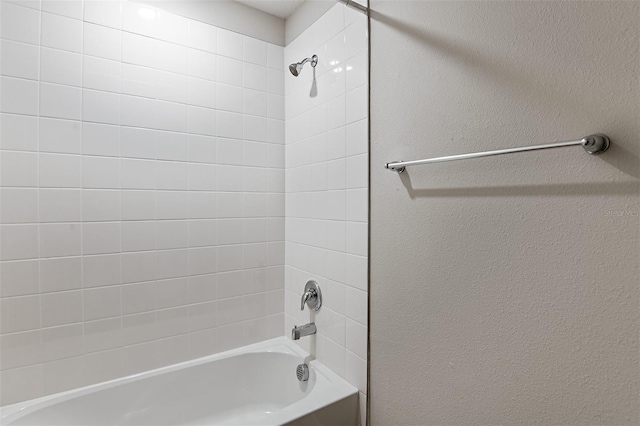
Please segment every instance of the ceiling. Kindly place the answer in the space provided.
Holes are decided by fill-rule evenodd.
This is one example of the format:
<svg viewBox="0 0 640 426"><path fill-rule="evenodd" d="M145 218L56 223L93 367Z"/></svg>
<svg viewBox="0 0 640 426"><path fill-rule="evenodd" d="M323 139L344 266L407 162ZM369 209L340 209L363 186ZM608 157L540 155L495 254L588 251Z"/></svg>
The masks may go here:
<svg viewBox="0 0 640 426"><path fill-rule="evenodd" d="M272 15L274 15L286 19L306 0L235 0L244 4Z"/></svg>

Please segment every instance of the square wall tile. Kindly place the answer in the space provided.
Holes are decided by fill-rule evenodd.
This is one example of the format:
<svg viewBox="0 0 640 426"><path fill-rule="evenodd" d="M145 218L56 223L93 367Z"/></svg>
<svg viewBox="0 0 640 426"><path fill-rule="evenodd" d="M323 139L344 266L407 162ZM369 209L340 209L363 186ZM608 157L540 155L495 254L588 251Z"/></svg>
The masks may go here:
<svg viewBox="0 0 640 426"><path fill-rule="evenodd" d="M36 45L40 43L40 11L35 10L6 2L1 5L1 17L0 38Z"/></svg>
<svg viewBox="0 0 640 426"><path fill-rule="evenodd" d="M79 88L54 84L40 83L40 115L46 117L59 118L73 120L82 120L82 92Z"/></svg>
<svg viewBox="0 0 640 426"><path fill-rule="evenodd" d="M244 62L244 87L247 88L260 91L265 92L267 88L267 73L265 67Z"/></svg>
<svg viewBox="0 0 640 426"><path fill-rule="evenodd" d="M243 112L243 90L241 87L219 83L217 86L217 108L225 111L241 113Z"/></svg>
<svg viewBox="0 0 640 426"><path fill-rule="evenodd" d="M129 32L139 34L149 37L157 38L158 28L158 21L160 10L140 4L132 2L123 2L122 19L122 30Z"/></svg>
<svg viewBox="0 0 640 426"><path fill-rule="evenodd" d="M119 286L110 286L106 287L102 287L83 290L83 313L85 321L91 321L116 317L120 316L122 312L122 288ZM119 320L118 327L119 329Z"/></svg>
<svg viewBox="0 0 640 426"><path fill-rule="evenodd" d="M121 184L123 189L155 189L155 183L156 165L154 161L130 159L123 159L121 161Z"/></svg>
<svg viewBox="0 0 640 426"><path fill-rule="evenodd" d="M0 180L3 186L7 186L30 187L37 186L38 170L37 172L38 162L38 157L36 153L16 152L3 152L0 161L2 168L0 171Z"/></svg>
<svg viewBox="0 0 640 426"><path fill-rule="evenodd" d="M0 370L6 370L40 363L42 359L41 330L33 330L31 331L14 333L0 336L0 344L3 349L3 356L0 360Z"/></svg>
<svg viewBox="0 0 640 426"><path fill-rule="evenodd" d="M156 277L156 256L154 252L139 252L137 253L123 253L121 257L122 273L122 283L130 283L154 280Z"/></svg>
<svg viewBox="0 0 640 426"><path fill-rule="evenodd" d="M24 43L7 40L1 40L1 64L0 73L5 76L36 80L38 79L38 75L40 60L38 47Z"/></svg>
<svg viewBox="0 0 640 426"><path fill-rule="evenodd" d="M221 111L217 111L217 120L219 124L218 129L218 136L225 138L242 139L243 135L243 115L229 112Z"/></svg>
<svg viewBox="0 0 640 426"><path fill-rule="evenodd" d="M83 221L89 222L94 221L111 221L120 220L121 214L121 195L119 191L115 190L82 190L82 215Z"/></svg>
<svg viewBox="0 0 640 426"><path fill-rule="evenodd" d="M82 354L83 350L83 328L82 324L67 325L45 329L42 332L42 339L43 361L45 362L77 356Z"/></svg>
<svg viewBox="0 0 640 426"><path fill-rule="evenodd" d="M273 69L280 70L284 70L284 48L280 46L269 43L267 43L267 63L268 67Z"/></svg>
<svg viewBox="0 0 640 426"><path fill-rule="evenodd" d="M171 278L184 277L188 275L189 262L188 251L185 249L178 250L162 250L157 252L157 279L167 279Z"/></svg>
<svg viewBox="0 0 640 426"><path fill-rule="evenodd" d="M117 0L115 1L92 1L84 3L84 21L104 26L118 29L121 28L122 12L122 2Z"/></svg>
<svg viewBox="0 0 640 426"><path fill-rule="evenodd" d="M7 405L36 398L42 396L43 392L43 371L42 364L37 364L3 371L0 377L0 404Z"/></svg>
<svg viewBox="0 0 640 426"><path fill-rule="evenodd" d="M193 49L189 49L187 53L187 72L189 76L209 80L216 81L216 76L217 60L214 54L199 50Z"/></svg>
<svg viewBox="0 0 640 426"><path fill-rule="evenodd" d="M122 32L122 62L152 68L157 68L158 60L159 42L158 40L127 32Z"/></svg>
<svg viewBox="0 0 640 426"><path fill-rule="evenodd" d="M39 87L38 83L34 81L12 78L11 77L0 77L0 84L3 89L0 95L0 112L29 115L38 115L39 109L39 100L38 102Z"/></svg>
<svg viewBox="0 0 640 426"><path fill-rule="evenodd" d="M76 256L81 254L81 225L77 223L54 223L50 224L40 224L40 257L51 257Z"/></svg>
<svg viewBox="0 0 640 426"><path fill-rule="evenodd" d="M123 115L125 112L125 105L130 108L129 103L125 103L121 104L120 96L116 94L92 90L82 90L82 99L83 105L82 109L83 121L88 122L110 124L120 124L121 120L121 107ZM123 119L123 123L126 121Z"/></svg>
<svg viewBox="0 0 640 426"><path fill-rule="evenodd" d="M156 92L156 98L162 100L181 103L188 103L187 91L189 79L186 76L169 72L156 70L154 74L155 78Z"/></svg>
<svg viewBox="0 0 640 426"><path fill-rule="evenodd" d="M156 133L152 130L148 129L132 128L124 127L120 129L121 135L121 153L122 157L131 158L155 159L155 137Z"/></svg>
<svg viewBox="0 0 640 426"><path fill-rule="evenodd" d="M119 158L90 156L84 156L82 165L83 169L83 188L120 189L120 169L121 163Z"/></svg>
<svg viewBox="0 0 640 426"><path fill-rule="evenodd" d="M130 46L127 44L123 44L120 31L100 25L96 25L89 23L84 23L83 32L84 54L117 61L121 60L121 46ZM98 3L96 2L86 2L89 3Z"/></svg>
<svg viewBox="0 0 640 426"><path fill-rule="evenodd" d="M7 114L0 114L0 149L23 151L37 151L38 143L38 117Z"/></svg>
<svg viewBox="0 0 640 426"><path fill-rule="evenodd" d="M189 78L188 83L188 104L210 108L216 108L216 83L206 80L194 78Z"/></svg>
<svg viewBox="0 0 640 426"><path fill-rule="evenodd" d="M121 283L121 257L119 253L117 254L90 256L83 256L83 276L85 288L119 284Z"/></svg>
<svg viewBox="0 0 640 426"><path fill-rule="evenodd" d="M37 258L39 250L38 239L38 225L34 224L17 224L13 225L0 225L0 231L2 234L2 239L0 242L0 260L7 260L30 259Z"/></svg>
<svg viewBox="0 0 640 426"><path fill-rule="evenodd" d="M217 57L217 82L242 87L244 79L243 70L243 62L238 60L222 56Z"/></svg>
<svg viewBox="0 0 640 426"><path fill-rule="evenodd" d="M42 47L40 53L40 59L41 63L40 74L41 81L65 85L80 87L82 82L81 80L82 70L82 57L79 53L75 53L62 50Z"/></svg>
<svg viewBox="0 0 640 426"><path fill-rule="evenodd" d="M38 190L35 188L0 188L0 195L2 202L0 205L0 215L3 224L30 223L36 223L38 220Z"/></svg>
<svg viewBox="0 0 640 426"><path fill-rule="evenodd" d="M40 129L40 152L79 154L81 153L82 133L82 123L79 121L56 119L41 118L39 123Z"/></svg>
<svg viewBox="0 0 640 426"><path fill-rule="evenodd" d="M156 237L156 221L131 221L122 223L122 251L129 252L154 250L156 247L155 241Z"/></svg>
<svg viewBox="0 0 640 426"><path fill-rule="evenodd" d="M77 2L61 0L42 0L42 11L50 12L51 13L68 17L81 20L83 17L83 2Z"/></svg>
<svg viewBox="0 0 640 426"><path fill-rule="evenodd" d="M110 92L119 93L121 85L121 65L119 62L96 57L86 56L83 62L83 80L82 84L84 88L92 89Z"/></svg>
<svg viewBox="0 0 640 426"><path fill-rule="evenodd" d="M90 255L100 254L117 253L121 251L121 238L120 234L121 226L120 222L109 222L107 223L85 223L82 227L82 246L83 254Z"/></svg>
<svg viewBox="0 0 640 426"><path fill-rule="evenodd" d="M188 38L187 43L189 47L212 53L216 53L217 49L217 30L216 28L197 21L190 20L188 23Z"/></svg>
<svg viewBox="0 0 640 426"><path fill-rule="evenodd" d="M120 152L121 130L119 126L115 125L109 125L96 123L82 122L82 153L86 155L112 156L116 157L120 156Z"/></svg>
<svg viewBox="0 0 640 426"><path fill-rule="evenodd" d="M40 286L42 294L43 293L78 289L82 287L82 263L80 257L67 257L69 258L43 259L40 262Z"/></svg>
<svg viewBox="0 0 640 426"><path fill-rule="evenodd" d="M243 58L243 35L223 29L218 29L217 34L217 53L220 55L242 60Z"/></svg>
<svg viewBox="0 0 640 426"><path fill-rule="evenodd" d="M217 132L216 120L216 110L194 106L190 106L188 109L188 133L200 135L212 136L216 136ZM218 132L223 137L222 132Z"/></svg>
<svg viewBox="0 0 640 426"><path fill-rule="evenodd" d="M188 145L188 160L191 162L212 163L216 163L217 157L217 143L216 138L210 136L196 135L187 135Z"/></svg>
<svg viewBox="0 0 640 426"><path fill-rule="evenodd" d="M179 219L185 219L189 218L189 212L191 205L191 197L194 196L203 195L196 193L188 193L185 191L158 191L156 194L156 218L160 220Z"/></svg>
<svg viewBox="0 0 640 426"><path fill-rule="evenodd" d="M154 100L140 97L129 96L121 95L121 123L126 126L154 129L156 126L156 106L157 104Z"/></svg>
<svg viewBox="0 0 640 426"><path fill-rule="evenodd" d="M78 363L82 362L82 357L72 357L49 362L43 364L43 386L44 392L48 394L60 392L76 388L82 386L83 380L82 369L77 368Z"/></svg>
<svg viewBox="0 0 640 426"><path fill-rule="evenodd" d="M80 222L82 217L81 205L82 193L80 189L44 189L39 189L39 220L46 223L53 222Z"/></svg>
<svg viewBox="0 0 640 426"><path fill-rule="evenodd" d="M122 349L115 349L113 350L106 350L83 355L84 367L85 383L89 384L98 383L121 377L123 374Z"/></svg>
<svg viewBox="0 0 640 426"><path fill-rule="evenodd" d="M125 95L139 96L149 98L155 98L157 91L157 74L160 72L154 69L126 63L121 63L121 92Z"/></svg>
<svg viewBox="0 0 640 426"><path fill-rule="evenodd" d="M101 351L105 351L111 349L116 348L121 346L122 337L121 330L121 317L116 317L99 320L84 322L84 352L89 353Z"/></svg>
<svg viewBox="0 0 640 426"><path fill-rule="evenodd" d="M154 191L131 191L127 190L120 193L121 203L122 220L147 220L156 218L156 195Z"/></svg>
<svg viewBox="0 0 640 426"><path fill-rule="evenodd" d="M188 127L188 109L187 105L180 104L178 103L168 102L157 100L154 105L156 116L156 129L178 132L186 132Z"/></svg>
<svg viewBox="0 0 640 426"><path fill-rule="evenodd" d="M187 74L187 59L188 49L185 47L159 40L155 42L158 53L159 52L163 52L160 54L156 54L154 61L154 67L162 70L180 74Z"/></svg>
<svg viewBox="0 0 640 426"><path fill-rule="evenodd" d="M267 43L261 40L256 39L251 37L243 36L243 61L248 62L263 66L267 66Z"/></svg>
<svg viewBox="0 0 640 426"><path fill-rule="evenodd" d="M0 319L2 319L0 326L0 334L4 334L29 330L39 328L41 324L40 313L40 295L25 296L6 298L0 299Z"/></svg>
<svg viewBox="0 0 640 426"><path fill-rule="evenodd" d="M42 33L42 45L45 46L73 52L82 52L82 32L83 26L82 21L50 13L42 13L42 19L41 23ZM74 2L65 2L69 4Z"/></svg>
<svg viewBox="0 0 640 426"><path fill-rule="evenodd" d="M77 188L82 186L82 157L77 155L47 154L39 154L39 183L41 187L64 188Z"/></svg>
<svg viewBox="0 0 640 426"><path fill-rule="evenodd" d="M77 323L82 321L82 290L67 291L43 294L41 300L42 305L41 310L43 327L51 327L60 325Z"/></svg>

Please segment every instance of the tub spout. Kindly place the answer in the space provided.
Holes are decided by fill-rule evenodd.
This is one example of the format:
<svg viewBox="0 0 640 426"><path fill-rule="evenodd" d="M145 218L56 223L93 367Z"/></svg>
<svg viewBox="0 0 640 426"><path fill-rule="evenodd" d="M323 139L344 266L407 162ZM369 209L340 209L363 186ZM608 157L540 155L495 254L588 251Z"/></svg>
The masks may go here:
<svg viewBox="0 0 640 426"><path fill-rule="evenodd" d="M292 331L292 340L298 340L302 337L311 335L316 334L317 330L315 323L310 323L299 327L295 325Z"/></svg>

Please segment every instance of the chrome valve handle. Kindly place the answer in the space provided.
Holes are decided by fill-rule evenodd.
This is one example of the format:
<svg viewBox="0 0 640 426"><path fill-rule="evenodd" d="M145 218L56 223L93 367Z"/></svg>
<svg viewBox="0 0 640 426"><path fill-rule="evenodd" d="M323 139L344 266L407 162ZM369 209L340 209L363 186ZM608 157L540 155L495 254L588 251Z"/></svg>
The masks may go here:
<svg viewBox="0 0 640 426"><path fill-rule="evenodd" d="M304 293L301 298L301 310L304 310L305 303L310 307L308 308L318 311L322 304L322 295L318 283L314 280L309 280L305 285Z"/></svg>

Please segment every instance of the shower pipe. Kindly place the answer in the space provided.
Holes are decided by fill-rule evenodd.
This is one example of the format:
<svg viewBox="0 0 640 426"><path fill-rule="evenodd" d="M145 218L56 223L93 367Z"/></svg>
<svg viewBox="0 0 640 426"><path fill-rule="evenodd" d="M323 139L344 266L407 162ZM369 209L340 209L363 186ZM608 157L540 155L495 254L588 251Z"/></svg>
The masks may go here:
<svg viewBox="0 0 640 426"><path fill-rule="evenodd" d="M338 2L343 4L366 15L368 15L368 7L362 5L358 3L354 0L337 0Z"/></svg>

